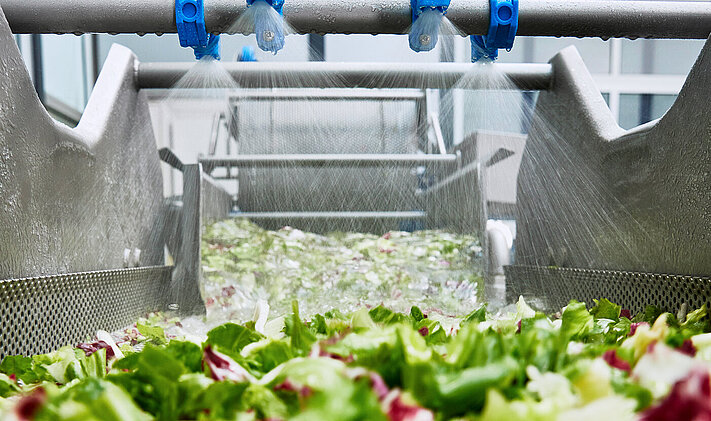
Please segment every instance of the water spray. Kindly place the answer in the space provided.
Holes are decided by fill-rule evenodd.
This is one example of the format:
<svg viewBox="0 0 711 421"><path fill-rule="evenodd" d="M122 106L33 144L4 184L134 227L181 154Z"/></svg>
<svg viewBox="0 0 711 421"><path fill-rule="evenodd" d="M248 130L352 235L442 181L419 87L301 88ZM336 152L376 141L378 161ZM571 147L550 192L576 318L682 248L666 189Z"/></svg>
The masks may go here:
<svg viewBox="0 0 711 421"><path fill-rule="evenodd" d="M175 10L176 24L181 47L192 47L197 61L205 57L210 57L216 60L220 59L219 49L220 35L210 34L206 31L203 0L175 0Z"/></svg>
<svg viewBox="0 0 711 421"><path fill-rule="evenodd" d="M442 19L446 13L451 0L411 0L412 18L412 24L409 35L409 43L412 50L418 52L431 51L436 45L438 40L439 30Z"/></svg>
<svg viewBox="0 0 711 421"><path fill-rule="evenodd" d="M258 46L264 51L271 52L275 54L283 48L285 42L284 33L284 23L283 10L284 0L247 0L248 7L253 9L254 17L254 28Z"/></svg>
<svg viewBox="0 0 711 421"><path fill-rule="evenodd" d="M490 21L488 31L485 36L479 35L471 35L471 49L472 62L485 61L495 61L498 57L498 50L502 48L510 51L513 46L514 41L518 27L518 0L490 0Z"/></svg>

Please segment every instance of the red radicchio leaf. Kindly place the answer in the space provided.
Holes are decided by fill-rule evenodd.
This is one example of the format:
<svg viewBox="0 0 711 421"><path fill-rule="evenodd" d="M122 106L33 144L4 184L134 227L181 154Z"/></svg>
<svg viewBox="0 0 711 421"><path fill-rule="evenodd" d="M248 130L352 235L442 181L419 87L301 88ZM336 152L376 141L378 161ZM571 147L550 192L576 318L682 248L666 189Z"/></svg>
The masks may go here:
<svg viewBox="0 0 711 421"><path fill-rule="evenodd" d="M85 343L80 343L75 347L83 351L84 351L86 356L90 356L101 349L106 349L106 358L107 362L115 356L114 352L112 347L104 341L95 341L97 342Z"/></svg>
<svg viewBox="0 0 711 421"><path fill-rule="evenodd" d="M289 379L285 379L283 382L273 387L276 392L280 390L298 393L301 398L308 398L313 394L313 390L307 386L303 386L299 387L293 384Z"/></svg>
<svg viewBox="0 0 711 421"><path fill-rule="evenodd" d="M620 317L624 317L628 319L632 319L632 318L630 310L626 309L621 309L620 313Z"/></svg>
<svg viewBox="0 0 711 421"><path fill-rule="evenodd" d="M649 323L645 322L640 322L638 323L632 323L630 327L630 331L629 336L633 336L636 332L637 328L643 325L645 325L649 327Z"/></svg>
<svg viewBox="0 0 711 421"><path fill-rule="evenodd" d="M608 350L603 354L602 358L609 366L625 371L629 373L631 369L630 363L618 357L615 350Z"/></svg>
<svg viewBox="0 0 711 421"><path fill-rule="evenodd" d="M230 286L221 288L223 289L221 293L223 297L227 297L228 298L232 296L236 293L236 289L234 286L230 285Z"/></svg>
<svg viewBox="0 0 711 421"><path fill-rule="evenodd" d="M250 374L241 366L229 357L214 350L208 344L204 351L204 361L210 369L211 376L215 381L230 380L237 382L244 382L250 379Z"/></svg>
<svg viewBox="0 0 711 421"><path fill-rule="evenodd" d="M670 393L665 399L655 406L650 408L643 412L639 420L642 421L666 421L670 420L683 421L711 421L711 379L707 369L695 369L687 377L674 384Z"/></svg>
<svg viewBox="0 0 711 421"><path fill-rule="evenodd" d="M382 377L378 373L370 372L370 379L373 391L374 391L378 398L381 401L386 397L389 392L388 388Z"/></svg>
<svg viewBox="0 0 711 421"><path fill-rule="evenodd" d="M347 364L351 363L354 361L354 357L351 353L347 357L343 357L339 355L328 352L322 349L320 349L318 355L320 357L325 357L330 358L341 361Z"/></svg>
<svg viewBox="0 0 711 421"><path fill-rule="evenodd" d="M434 421L434 415L430 410L411 404L403 402L400 391L394 389L385 399L383 403L385 407L388 418L392 421Z"/></svg>
<svg viewBox="0 0 711 421"><path fill-rule="evenodd" d="M429 333L429 328L426 326L424 326L418 330L419 334L424 337L428 335Z"/></svg>
<svg viewBox="0 0 711 421"><path fill-rule="evenodd" d="M697 350L694 346L692 341L690 339L686 339L683 343L677 350L678 351L689 356L694 357L696 354Z"/></svg>
<svg viewBox="0 0 711 421"><path fill-rule="evenodd" d="M41 387L37 387L28 395L21 398L17 404L15 411L19 421L31 421L47 400L47 397L45 389Z"/></svg>

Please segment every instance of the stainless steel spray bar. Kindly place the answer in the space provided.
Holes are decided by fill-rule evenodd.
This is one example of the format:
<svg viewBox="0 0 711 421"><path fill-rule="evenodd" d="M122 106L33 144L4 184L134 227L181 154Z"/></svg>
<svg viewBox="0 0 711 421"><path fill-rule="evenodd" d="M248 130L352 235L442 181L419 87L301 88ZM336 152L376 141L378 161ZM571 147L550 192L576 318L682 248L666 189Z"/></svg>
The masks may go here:
<svg viewBox="0 0 711 421"><path fill-rule="evenodd" d="M482 69L479 65L468 63L424 63L415 65L404 63L346 63L324 62L277 63L259 62L225 62L225 68L241 88L418 88L445 89L455 87L471 89L500 89L547 90L552 80L552 67L548 64L490 64L509 77L510 83L492 83L489 78L468 77L477 74L475 69ZM137 83L140 88L170 88L195 65L186 61L185 63L141 63L137 69Z"/></svg>
<svg viewBox="0 0 711 421"><path fill-rule="evenodd" d="M628 1L606 0L520 0L518 36L548 36L654 38L673 38L702 39L707 38L711 29L711 1ZM3 0L0 4L14 33L176 33L174 0ZM399 34L406 33L411 23L410 0L287 0L283 9L286 20L297 33L330 33ZM447 15L450 21L465 34L485 34L488 29L490 3L486 0L452 0ZM206 25L209 31L216 33L232 33L243 31L233 24L246 11L246 0L205 0Z"/></svg>

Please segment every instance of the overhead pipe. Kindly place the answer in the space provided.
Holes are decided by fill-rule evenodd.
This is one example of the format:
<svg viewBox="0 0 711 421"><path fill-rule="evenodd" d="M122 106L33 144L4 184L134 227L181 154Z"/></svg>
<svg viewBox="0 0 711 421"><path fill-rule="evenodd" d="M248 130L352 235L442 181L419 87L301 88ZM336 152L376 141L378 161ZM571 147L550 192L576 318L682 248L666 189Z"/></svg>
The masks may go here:
<svg viewBox="0 0 711 421"><path fill-rule="evenodd" d="M241 88L384 88L443 89L460 87L466 89L494 89L547 90L551 84L553 70L551 64L489 64L508 77L511 83L507 85L476 84L479 79L468 79L479 69L478 65L469 63L422 63L415 66L405 63L385 63L283 62L276 63L260 62L245 63L241 62L225 62L224 68ZM136 78L138 87L165 89L170 88L193 67L193 63L141 63L137 68Z"/></svg>
<svg viewBox="0 0 711 421"><path fill-rule="evenodd" d="M520 2L518 36L545 36L703 39L707 38L711 29L711 1L628 1L606 0L527 0ZM14 33L176 33L175 0L3 0L1 6ZM290 0L283 5L284 15L289 25L298 33L331 33L406 34L412 22L411 0L370 0L348 1L318 0ZM488 0L452 0L447 11L447 18L466 35L486 35L489 26L490 6ZM236 30L233 25L239 16L246 11L247 1L225 0L205 0L205 23L211 33L231 33Z"/></svg>

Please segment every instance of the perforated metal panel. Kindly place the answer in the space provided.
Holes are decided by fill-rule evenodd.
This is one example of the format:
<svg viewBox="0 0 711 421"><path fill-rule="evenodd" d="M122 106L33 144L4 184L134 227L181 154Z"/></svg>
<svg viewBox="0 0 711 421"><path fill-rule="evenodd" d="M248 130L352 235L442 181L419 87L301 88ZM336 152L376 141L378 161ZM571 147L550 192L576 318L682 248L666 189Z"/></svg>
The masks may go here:
<svg viewBox="0 0 711 421"><path fill-rule="evenodd" d="M98 329L116 330L134 322L141 315L164 308L165 289L170 281L172 267L166 266L136 268L87 272L0 281L0 357L7 355L31 355L49 352L67 344L74 344L92 337Z"/></svg>
<svg viewBox="0 0 711 421"><path fill-rule="evenodd" d="M619 271L569 268L555 268L517 265L505 267L507 296L509 301L514 300L520 295L533 299L544 306L546 311L557 311L573 299L592 305L594 299L606 298L618 304L634 313L643 311L646 305L653 305L676 314L684 302L690 310L700 307L704 304L711 305L711 278L703 277Z"/></svg>

